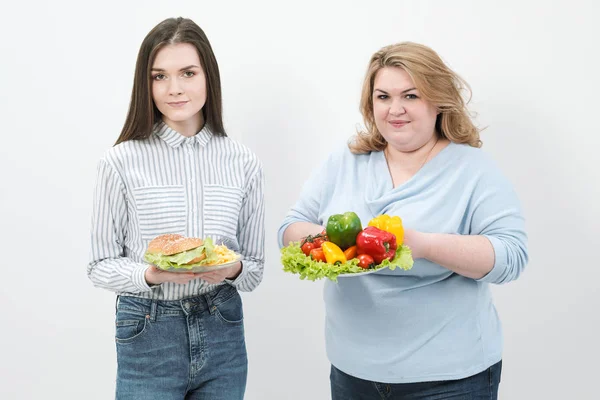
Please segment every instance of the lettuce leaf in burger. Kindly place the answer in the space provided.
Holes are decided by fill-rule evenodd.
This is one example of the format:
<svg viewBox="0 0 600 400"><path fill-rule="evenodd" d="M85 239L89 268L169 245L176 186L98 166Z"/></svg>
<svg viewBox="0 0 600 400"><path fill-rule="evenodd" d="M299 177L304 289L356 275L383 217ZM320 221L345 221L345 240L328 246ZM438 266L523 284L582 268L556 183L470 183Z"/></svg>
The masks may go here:
<svg viewBox="0 0 600 400"><path fill-rule="evenodd" d="M218 256L214 251L214 244L211 238L202 239L198 238L190 238L175 234L167 234L158 236L151 241L144 256L144 260L157 267L163 269L190 269L194 267L212 264L218 260Z"/></svg>

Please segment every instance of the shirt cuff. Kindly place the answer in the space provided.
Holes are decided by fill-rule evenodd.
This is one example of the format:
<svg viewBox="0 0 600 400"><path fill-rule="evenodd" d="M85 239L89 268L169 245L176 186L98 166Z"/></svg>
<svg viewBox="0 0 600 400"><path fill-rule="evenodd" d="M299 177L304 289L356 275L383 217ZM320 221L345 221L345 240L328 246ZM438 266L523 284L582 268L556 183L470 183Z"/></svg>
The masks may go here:
<svg viewBox="0 0 600 400"><path fill-rule="evenodd" d="M245 270L243 261L240 261L241 267L241 269L239 275L234 279L225 279L225 282L235 287L243 280L246 274L246 270Z"/></svg>
<svg viewBox="0 0 600 400"><path fill-rule="evenodd" d="M136 266L132 273L132 279L133 283L136 287L140 289L140 292L145 292L153 289L151 288L159 285L155 285L149 286L145 279L145 272L150 267L146 264L141 264Z"/></svg>
<svg viewBox="0 0 600 400"><path fill-rule="evenodd" d="M507 267L506 257L507 257L505 245L497 237L486 235L482 235L489 240L492 245L494 252L495 257L493 269L481 278L475 280L479 282L495 283L500 281L502 276L504 275Z"/></svg>

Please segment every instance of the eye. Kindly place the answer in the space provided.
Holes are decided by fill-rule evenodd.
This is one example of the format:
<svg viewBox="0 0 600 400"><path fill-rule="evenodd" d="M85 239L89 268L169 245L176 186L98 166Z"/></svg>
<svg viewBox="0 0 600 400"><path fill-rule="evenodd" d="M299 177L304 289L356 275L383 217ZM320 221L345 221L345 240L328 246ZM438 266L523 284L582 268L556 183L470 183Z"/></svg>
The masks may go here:
<svg viewBox="0 0 600 400"><path fill-rule="evenodd" d="M192 71L185 71L184 74L185 77L191 77L195 76L195 73Z"/></svg>
<svg viewBox="0 0 600 400"><path fill-rule="evenodd" d="M418 99L418 96L415 94L408 94L404 97L407 99L411 99L410 100L414 99Z"/></svg>
<svg viewBox="0 0 600 400"><path fill-rule="evenodd" d="M167 77L163 74L156 74L155 76L154 74L152 78L155 80L163 80Z"/></svg>
<svg viewBox="0 0 600 400"><path fill-rule="evenodd" d="M382 95L378 95L377 98L381 100L385 100L389 98L389 96L384 94L380 94Z"/></svg>

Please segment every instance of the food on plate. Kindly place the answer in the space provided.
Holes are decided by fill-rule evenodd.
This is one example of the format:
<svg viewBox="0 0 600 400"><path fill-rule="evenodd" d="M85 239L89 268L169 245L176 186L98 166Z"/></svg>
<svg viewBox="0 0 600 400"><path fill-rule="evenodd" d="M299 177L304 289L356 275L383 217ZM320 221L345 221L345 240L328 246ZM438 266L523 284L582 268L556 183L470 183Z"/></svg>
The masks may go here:
<svg viewBox="0 0 600 400"><path fill-rule="evenodd" d="M214 253L217 255L217 259L215 263L211 263L207 264L208 266L213 265L219 265L232 262L239 258L239 255L232 250L228 248L224 245L214 245Z"/></svg>
<svg viewBox="0 0 600 400"><path fill-rule="evenodd" d="M366 254L362 254L357 257L359 261L358 266L364 269L368 269L373 267L375 265L374 260L372 257Z"/></svg>
<svg viewBox="0 0 600 400"><path fill-rule="evenodd" d="M411 269L413 265L412 253L409 247L403 244L404 232L402 221L399 217L384 214L370 220L366 228L362 230L362 224L357 214L353 212L348 212L341 214L336 214L329 217L325 230L318 234L308 236L299 242L293 242L281 249L281 260L285 272L299 274L301 279L313 280L327 278L335 282L340 275L349 276L363 274L385 268L392 270L396 268L407 270Z"/></svg>
<svg viewBox="0 0 600 400"><path fill-rule="evenodd" d="M315 248L310 251L310 258L316 261L319 261L324 263L326 262L326 258L324 252L325 251L321 248Z"/></svg>
<svg viewBox="0 0 600 400"><path fill-rule="evenodd" d="M344 249L344 254L347 260L350 260L357 257L357 247L358 246L354 245L345 250Z"/></svg>
<svg viewBox="0 0 600 400"><path fill-rule="evenodd" d="M339 246L332 242L324 242L322 245L323 252L325 256L327 263L332 264L339 264L347 262L346 256Z"/></svg>
<svg viewBox="0 0 600 400"><path fill-rule="evenodd" d="M391 216L384 214L370 220L367 226L373 226L380 229L391 233L395 235L397 245L399 246L403 244L404 236L404 231L402 219L398 216Z"/></svg>
<svg viewBox="0 0 600 400"><path fill-rule="evenodd" d="M202 239L200 238L187 237L177 234L165 234L155 237L148 245L147 250L144 256L145 261L162 269L190 269L200 266L211 266L218 265L233 261L237 258L237 254L223 245L214 245L211 238Z"/></svg>
<svg viewBox="0 0 600 400"><path fill-rule="evenodd" d="M323 231L316 235L309 235L303 240L301 244L301 248L304 254L308 256L313 249L320 249L323 242L328 241L325 231Z"/></svg>
<svg viewBox="0 0 600 400"><path fill-rule="evenodd" d="M375 263L379 264L384 260L392 260L395 256L397 247L396 236L391 233L372 226L368 226L357 235L356 242L358 254L366 254L372 257Z"/></svg>
<svg viewBox="0 0 600 400"><path fill-rule="evenodd" d="M352 246L356 243L356 236L362 229L361 221L357 214L353 212L347 212L343 214L336 214L329 217L326 227L327 236L331 242L337 245L343 250L344 250Z"/></svg>

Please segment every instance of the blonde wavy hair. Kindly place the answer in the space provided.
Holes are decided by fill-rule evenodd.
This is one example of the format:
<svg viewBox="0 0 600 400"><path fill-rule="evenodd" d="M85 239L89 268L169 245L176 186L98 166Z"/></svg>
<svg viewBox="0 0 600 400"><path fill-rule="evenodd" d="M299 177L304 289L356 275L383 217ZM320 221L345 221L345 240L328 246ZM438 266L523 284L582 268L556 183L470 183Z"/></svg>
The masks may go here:
<svg viewBox="0 0 600 400"><path fill-rule="evenodd" d="M471 90L468 84L445 64L435 51L428 47L420 44L409 42L403 42L382 48L372 56L364 81L360 103L360 111L363 117L366 130L359 130L350 142L349 147L353 153L360 154L384 150L387 143L377 128L374 120L373 101L374 80L378 72L385 67L395 67L402 68L412 79L422 98L437 108L440 113L435 124L438 135L456 143L465 143L474 147L481 147L482 143L479 136L480 130L473 124L467 105L470 100ZM461 97L463 91L468 93L468 100Z"/></svg>

